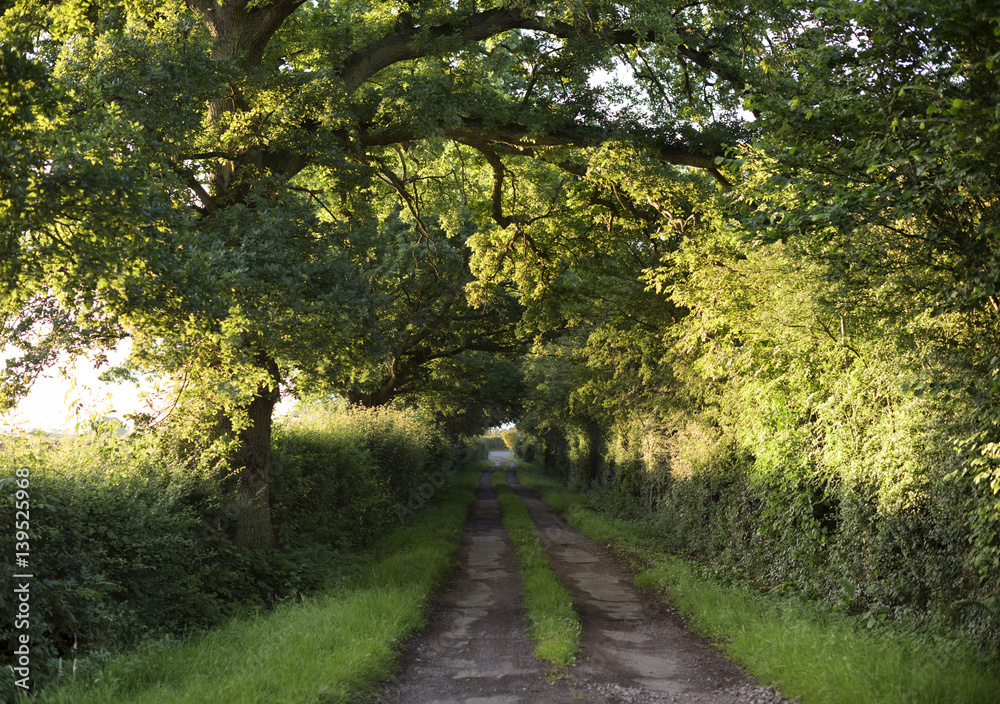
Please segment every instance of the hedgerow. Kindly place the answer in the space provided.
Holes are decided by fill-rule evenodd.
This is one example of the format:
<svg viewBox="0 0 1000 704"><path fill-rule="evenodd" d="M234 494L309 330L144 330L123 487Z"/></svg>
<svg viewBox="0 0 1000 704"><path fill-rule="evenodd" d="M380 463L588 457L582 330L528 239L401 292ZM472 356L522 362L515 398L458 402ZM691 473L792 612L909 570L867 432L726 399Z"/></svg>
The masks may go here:
<svg viewBox="0 0 1000 704"><path fill-rule="evenodd" d="M27 470L30 481L31 526L30 535L32 685L39 688L62 673L84 674L118 650L147 639L181 635L209 627L235 612L270 607L286 598L328 586L350 572L356 554L419 507L446 483L454 469L454 450L434 424L417 412L392 410L362 411L320 403L304 405L276 429L271 483L272 513L280 550L250 550L237 547L233 539L234 511L216 476L164 455L156 438L100 435L54 439L38 435L0 440L0 501L5 529L0 537L0 561L6 574L25 572L14 564L15 469ZM15 595L9 589L0 595L0 643L14 645ZM14 697L11 671L6 667L0 677L3 695Z"/></svg>
<svg viewBox="0 0 1000 704"><path fill-rule="evenodd" d="M683 304L687 312L665 333L596 327L529 365L529 388L538 388L522 428L537 438L547 469L576 486L592 489L601 508L643 524L664 545L705 562L723 577L748 580L762 589L822 600L860 618L865 626L903 622L916 629L958 628L986 649L995 649L1000 628L1000 514L990 455L982 443L995 436L996 399L978 393L974 379L988 376L991 369L978 359L979 334L962 313L932 315L915 307L893 317L857 302L848 318L824 290L826 271L781 244L748 246L725 230L689 243L656 276L673 277L672 300L658 302L644 291L648 310Z"/></svg>

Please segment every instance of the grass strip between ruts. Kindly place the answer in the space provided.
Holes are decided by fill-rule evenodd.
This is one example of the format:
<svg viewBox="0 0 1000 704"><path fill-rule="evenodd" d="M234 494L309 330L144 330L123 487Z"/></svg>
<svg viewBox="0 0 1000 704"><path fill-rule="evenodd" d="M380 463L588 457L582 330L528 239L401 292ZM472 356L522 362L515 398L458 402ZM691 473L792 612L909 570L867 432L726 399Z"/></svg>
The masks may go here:
<svg viewBox="0 0 1000 704"><path fill-rule="evenodd" d="M648 567L636 577L636 584L655 588L686 618L693 629L709 637L762 682L772 684L804 704L974 704L1000 701L1000 673L996 665L956 639L948 640L888 629L874 631L863 628L858 620L800 600L768 596L736 586L726 586L705 577L692 562L656 549L632 524L589 510L585 497L541 474L533 465L518 464L519 481L564 515L569 523L593 539L614 544L620 550L638 558Z"/></svg>
<svg viewBox="0 0 1000 704"><path fill-rule="evenodd" d="M524 504L507 485L503 470L499 469L493 473L492 484L497 493L503 516L504 525L515 547L520 565L520 575L528 618L531 624L530 635L536 643L535 656L562 668L575 663L582 633L579 617L573 609L571 596L552 571L533 522Z"/></svg>
<svg viewBox="0 0 1000 704"><path fill-rule="evenodd" d="M426 605L431 594L448 573L463 529L476 484L486 464L480 463L455 475L449 488L426 508L379 542L373 560L345 586L247 618L234 619L219 629L176 642L153 643L117 657L101 670L97 680L76 681L43 692L33 701L64 704L210 704L303 704L354 701L392 674L401 642L423 624Z"/></svg>

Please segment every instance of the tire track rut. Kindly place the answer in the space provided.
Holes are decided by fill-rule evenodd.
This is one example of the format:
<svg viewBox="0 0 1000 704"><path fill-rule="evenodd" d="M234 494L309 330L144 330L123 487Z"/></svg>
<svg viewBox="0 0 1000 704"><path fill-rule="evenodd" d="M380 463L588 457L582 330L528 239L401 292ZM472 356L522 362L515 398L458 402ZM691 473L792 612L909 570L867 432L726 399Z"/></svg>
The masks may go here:
<svg viewBox="0 0 1000 704"><path fill-rule="evenodd" d="M492 468L481 475L459 552L460 564L451 580L433 604L426 629L408 644L400 659L400 674L377 701L381 704L491 704L548 703L597 700L581 699L564 683L549 684L545 679L546 666L532 655L533 646L526 636L527 629L516 555L503 526L499 503L490 482Z"/></svg>
<svg viewBox="0 0 1000 704"><path fill-rule="evenodd" d="M677 702L696 704L774 704L785 701L772 689L762 687L691 631L655 597L634 586L612 553L563 522L554 511L517 481L512 462L493 457L494 466L506 466L507 482L529 510L553 570L571 593L583 626L581 662L557 681L546 680L546 665L533 657L527 629L516 555L503 526L499 503L490 483L492 469L482 473L459 552L459 568L431 608L428 627L408 644L400 659L400 675L388 685L376 704L633 704Z"/></svg>
<svg viewBox="0 0 1000 704"><path fill-rule="evenodd" d="M553 570L571 593L583 627L582 661L573 671L579 681L605 689L610 685L635 691L663 695L653 700L724 703L745 701L747 691L756 687L755 681L701 638L689 631L678 617L670 612L662 602L632 584L631 577L619 566L617 558L605 548L562 521L555 511L518 482L512 462L505 476L514 493L524 502L535 524Z"/></svg>

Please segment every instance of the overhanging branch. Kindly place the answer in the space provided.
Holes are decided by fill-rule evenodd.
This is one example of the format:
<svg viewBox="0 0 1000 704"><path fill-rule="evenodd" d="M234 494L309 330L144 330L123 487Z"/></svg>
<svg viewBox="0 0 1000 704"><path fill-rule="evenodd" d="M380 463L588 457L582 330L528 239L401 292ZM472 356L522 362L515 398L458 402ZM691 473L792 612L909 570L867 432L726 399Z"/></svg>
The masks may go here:
<svg viewBox="0 0 1000 704"><path fill-rule="evenodd" d="M525 29L538 22L533 18L527 18L516 7L491 10L471 15L459 21L444 23L427 29L415 28L395 33L371 42L351 55L345 62L342 74L348 94L357 89L360 85L383 69L402 61L411 60L441 52L437 42L443 39L452 39L456 47L483 40L512 29Z"/></svg>
<svg viewBox="0 0 1000 704"><path fill-rule="evenodd" d="M465 120L461 126L441 129L440 134L451 139L468 144L494 145L523 151L544 147L566 146L583 147L592 147L623 139L633 139L629 135L583 125L569 125L539 135L520 125L488 126L480 120ZM642 146L655 158L667 163L709 170L716 170L716 157L723 155L695 151L686 147L663 141L658 142L646 140ZM390 145L419 140L424 136L411 129L399 128L375 132L363 130L360 134L360 143L365 147Z"/></svg>
<svg viewBox="0 0 1000 704"><path fill-rule="evenodd" d="M457 48L515 29L539 31L564 39L591 34L594 38L608 45L637 46L650 43L661 43L660 37L652 30L642 33L631 30L617 30L605 36L595 30L592 22L589 30L563 22L532 14L526 15L520 8L501 8L477 13L453 22L448 22L428 28L409 28L371 42L351 55L345 62L342 76L349 94L381 70L398 62L416 59L442 52L438 41L451 38ZM738 91L748 86L742 70L718 60L712 52L696 49L681 43L677 48L677 57L689 61L729 82Z"/></svg>

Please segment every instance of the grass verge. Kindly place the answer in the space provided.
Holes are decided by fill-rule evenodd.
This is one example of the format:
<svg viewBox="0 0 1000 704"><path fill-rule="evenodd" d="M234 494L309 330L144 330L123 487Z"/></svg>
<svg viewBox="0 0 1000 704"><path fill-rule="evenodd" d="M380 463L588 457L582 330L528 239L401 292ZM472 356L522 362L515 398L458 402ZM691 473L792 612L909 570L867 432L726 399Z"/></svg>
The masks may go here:
<svg viewBox="0 0 1000 704"><path fill-rule="evenodd" d="M521 462L517 471L521 482L566 516L567 521L593 539L611 543L646 566L635 579L638 585L654 587L686 618L693 629L709 637L762 682L772 684L804 704L974 704L1000 701L1000 673L995 662L988 661L960 640L937 639L889 628L867 631L858 620L800 600L763 595L738 586L723 585L706 577L696 564L659 550L634 525L589 510L585 498L539 473L535 467Z"/></svg>
<svg viewBox="0 0 1000 704"><path fill-rule="evenodd" d="M344 585L319 596L285 604L274 611L231 621L220 629L179 641L153 643L114 658L97 676L44 691L30 701L63 704L131 703L176 704L299 704L355 701L392 673L401 642L423 624L425 606L431 594L448 573L484 462L456 474L450 487L438 499L376 545L369 560Z"/></svg>
<svg viewBox="0 0 1000 704"><path fill-rule="evenodd" d="M543 550L534 524L523 503L508 486L503 471L495 471L492 477L492 484L497 493L502 510L504 525L515 547L519 561L522 587L531 628L530 635L536 643L535 656L561 668L575 663L582 633L579 619L573 608L571 595L563 586L549 566L547 556Z"/></svg>

